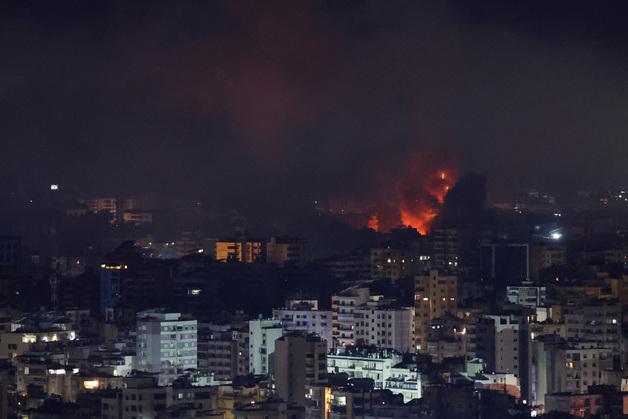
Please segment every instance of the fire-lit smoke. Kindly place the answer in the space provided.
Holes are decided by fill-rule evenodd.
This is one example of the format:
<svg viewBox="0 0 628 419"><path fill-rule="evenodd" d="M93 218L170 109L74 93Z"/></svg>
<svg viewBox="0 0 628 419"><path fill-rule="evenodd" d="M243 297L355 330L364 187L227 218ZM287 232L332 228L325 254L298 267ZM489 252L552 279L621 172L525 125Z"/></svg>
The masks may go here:
<svg viewBox="0 0 628 419"><path fill-rule="evenodd" d="M422 234L428 233L432 223L437 216L444 201L445 196L455 180L449 175L447 170L441 169L435 173L429 174L418 182L413 184L406 179L402 179L398 187L399 205L401 224L405 226L409 226L414 228Z"/></svg>
<svg viewBox="0 0 628 419"><path fill-rule="evenodd" d="M379 231L379 220L377 214L373 214L369 219L367 225L367 227L375 231Z"/></svg>
<svg viewBox="0 0 628 419"><path fill-rule="evenodd" d="M395 195L391 198L394 203L391 208L390 199L385 206L379 202L376 206L376 213L368 220L368 227L378 231L384 231L396 227L405 226L414 228L422 234L427 234L430 230L432 224L438 215L444 202L446 195L456 182L456 166L448 157L440 157L414 154L409 157L399 173L395 181Z"/></svg>

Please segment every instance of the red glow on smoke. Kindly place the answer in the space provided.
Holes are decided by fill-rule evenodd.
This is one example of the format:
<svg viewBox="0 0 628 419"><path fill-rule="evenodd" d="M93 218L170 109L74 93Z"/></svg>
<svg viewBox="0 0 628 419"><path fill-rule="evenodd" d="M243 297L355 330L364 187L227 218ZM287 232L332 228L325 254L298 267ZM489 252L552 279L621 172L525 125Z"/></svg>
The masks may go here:
<svg viewBox="0 0 628 419"><path fill-rule="evenodd" d="M367 223L367 227L375 231L379 231L379 220L377 215L376 214L372 214Z"/></svg>
<svg viewBox="0 0 628 419"><path fill-rule="evenodd" d="M389 194L386 198L379 197L374 213L368 221L367 226L377 231L385 231L401 226L415 228L420 234L428 234L442 207L445 197L456 181L456 164L446 156L437 156L433 154L428 155L424 154L414 154L409 156L399 172L395 175L393 195Z"/></svg>
<svg viewBox="0 0 628 419"><path fill-rule="evenodd" d="M453 177L448 174L448 171L442 169L432 173L418 177L412 176L408 178L404 178L400 179L397 185L398 200L401 223L405 226L409 226L414 228L422 234L427 234L430 230L431 225L439 213L447 193L455 181Z"/></svg>

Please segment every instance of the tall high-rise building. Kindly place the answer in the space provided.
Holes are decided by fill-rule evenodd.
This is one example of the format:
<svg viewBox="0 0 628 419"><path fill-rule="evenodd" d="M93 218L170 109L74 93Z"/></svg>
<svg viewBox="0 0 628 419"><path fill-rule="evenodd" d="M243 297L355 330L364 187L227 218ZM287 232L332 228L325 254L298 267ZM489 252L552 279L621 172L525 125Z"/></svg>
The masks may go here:
<svg viewBox="0 0 628 419"><path fill-rule="evenodd" d="M326 383L327 369L327 343L317 336L300 332L290 332L277 340L275 345L274 366L274 375L277 395L285 401L303 406L305 401L306 386L321 386Z"/></svg>
<svg viewBox="0 0 628 419"><path fill-rule="evenodd" d="M468 355L482 359L485 363L487 372L491 372L515 375L519 381L520 387L524 392L528 386L530 373L529 368L529 341L530 333L529 329L528 316L523 312L519 313L487 315L481 315L478 320L469 330L471 344L468 349Z"/></svg>
<svg viewBox="0 0 628 419"><path fill-rule="evenodd" d="M122 279L122 271L128 269L128 265L121 263L116 264L104 263L100 265L100 306L101 314L104 318L109 320L112 315L111 310L119 304L121 299Z"/></svg>
<svg viewBox="0 0 628 419"><path fill-rule="evenodd" d="M333 338L339 346L350 346L356 344L355 326L356 314L356 308L368 302L370 294L368 288L356 286L344 290L337 294L332 296L332 330Z"/></svg>
<svg viewBox="0 0 628 419"><path fill-rule="evenodd" d="M252 374L268 374L272 371L271 356L275 351L275 341L283 335L284 329L280 321L269 319L258 319L249 321L249 372Z"/></svg>
<svg viewBox="0 0 628 419"><path fill-rule="evenodd" d="M137 370L151 372L160 374L160 383L166 383L170 382L186 369L197 369L197 319L184 319L180 313L170 313L163 310L149 310L137 313Z"/></svg>
<svg viewBox="0 0 628 419"><path fill-rule="evenodd" d="M431 270L428 275L418 276L415 277L415 343L418 350L422 352L427 352L428 334L431 321L442 316L446 313L455 313L457 305L457 285L458 281L457 276L447 275L442 275L436 270Z"/></svg>

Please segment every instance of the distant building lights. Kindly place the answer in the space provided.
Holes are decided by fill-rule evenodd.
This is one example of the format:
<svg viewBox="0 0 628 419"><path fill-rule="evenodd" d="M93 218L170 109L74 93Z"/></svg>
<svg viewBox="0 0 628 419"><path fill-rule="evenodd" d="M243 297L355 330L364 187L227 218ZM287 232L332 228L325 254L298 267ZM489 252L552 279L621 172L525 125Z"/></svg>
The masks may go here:
<svg viewBox="0 0 628 419"><path fill-rule="evenodd" d="M99 385L99 381L96 379L92 380L85 380L83 383L83 387L87 390L93 390L98 389Z"/></svg>
<svg viewBox="0 0 628 419"><path fill-rule="evenodd" d="M109 265L104 263L100 265L101 268L107 270L124 270L128 269L128 265Z"/></svg>
<svg viewBox="0 0 628 419"><path fill-rule="evenodd" d="M553 240L560 240L562 237L563 236L562 233L558 232L553 232L550 234L550 238Z"/></svg>

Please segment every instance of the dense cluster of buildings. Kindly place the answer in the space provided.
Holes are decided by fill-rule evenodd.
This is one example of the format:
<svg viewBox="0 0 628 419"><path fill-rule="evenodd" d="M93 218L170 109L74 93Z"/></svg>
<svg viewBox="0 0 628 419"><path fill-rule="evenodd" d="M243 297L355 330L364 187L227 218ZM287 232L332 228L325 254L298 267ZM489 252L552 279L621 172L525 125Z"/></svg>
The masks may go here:
<svg viewBox="0 0 628 419"><path fill-rule="evenodd" d="M628 414L628 351L626 311L628 288L628 228L617 216L609 223L593 216L569 215L539 194L510 210L497 210L489 224L441 223L425 236L405 227L387 233L363 232L367 238L346 252L321 253L320 245L304 238L276 236L253 238L237 227L233 238L214 238L203 231L186 229L169 236L150 231L160 220L133 200L94 198L67 210L66 217L79 224L105 215L104 231L117 233L79 251L56 238L49 247L37 248L27 236L0 236L0 418L158 418L267 419L439 418L538 417L560 413L577 417L601 416L613 418Z"/></svg>

